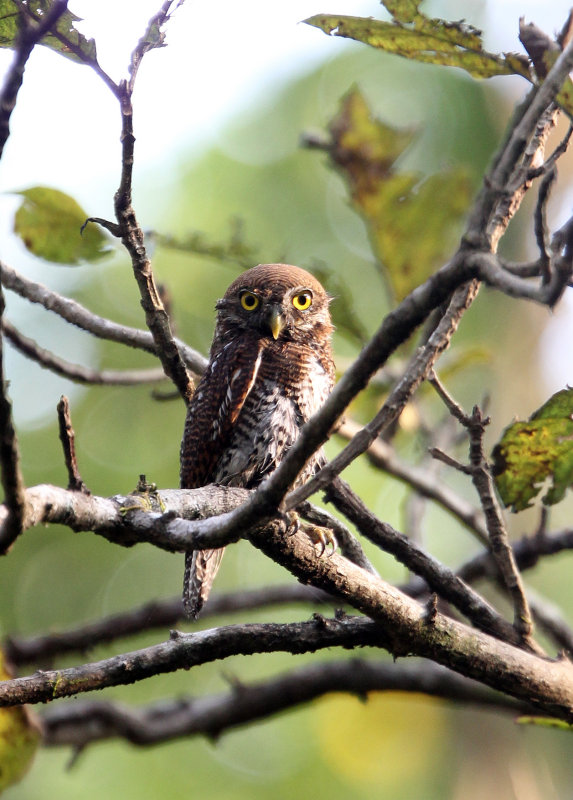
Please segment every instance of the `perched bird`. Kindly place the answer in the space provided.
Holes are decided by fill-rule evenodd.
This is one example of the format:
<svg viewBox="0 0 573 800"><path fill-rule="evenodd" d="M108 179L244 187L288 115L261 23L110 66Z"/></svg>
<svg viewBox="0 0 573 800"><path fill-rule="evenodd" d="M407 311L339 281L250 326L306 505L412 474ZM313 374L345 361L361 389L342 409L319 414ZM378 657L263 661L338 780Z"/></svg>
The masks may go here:
<svg viewBox="0 0 573 800"><path fill-rule="evenodd" d="M304 269L285 264L263 264L244 272L230 285L223 298L216 303L217 321L207 369L199 384L188 408L181 448L181 488L197 488L211 483L248 488L254 488L274 471L297 438L303 425L324 403L334 384L334 368L330 340L333 328L329 312L329 297L319 282ZM224 552L222 549L196 551L186 554L183 600L188 617L197 617L207 598ZM297 485L308 479L325 461L320 450L308 461L299 477Z"/></svg>

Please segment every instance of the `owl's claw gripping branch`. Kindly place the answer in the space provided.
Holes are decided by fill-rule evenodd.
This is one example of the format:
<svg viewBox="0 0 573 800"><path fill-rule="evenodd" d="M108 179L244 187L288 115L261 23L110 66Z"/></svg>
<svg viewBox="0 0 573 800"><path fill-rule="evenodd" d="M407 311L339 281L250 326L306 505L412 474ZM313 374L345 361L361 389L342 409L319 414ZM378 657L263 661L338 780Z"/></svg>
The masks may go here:
<svg viewBox="0 0 573 800"><path fill-rule="evenodd" d="M332 557L338 548L338 542L333 532L328 528L320 527L311 523L303 522L301 525L301 531L310 539L313 544L318 546L319 552L319 557L323 557L326 553L327 557Z"/></svg>

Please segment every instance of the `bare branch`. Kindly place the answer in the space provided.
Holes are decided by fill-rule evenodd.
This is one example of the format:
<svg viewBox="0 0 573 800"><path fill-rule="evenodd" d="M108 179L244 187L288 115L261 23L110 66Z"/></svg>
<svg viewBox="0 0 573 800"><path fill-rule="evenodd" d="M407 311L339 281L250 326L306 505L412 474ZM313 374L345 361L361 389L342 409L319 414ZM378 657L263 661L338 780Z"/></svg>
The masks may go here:
<svg viewBox="0 0 573 800"><path fill-rule="evenodd" d="M2 285L31 302L39 304L73 325L92 334L98 338L119 343L157 355L157 348L150 332L118 324L91 312L77 302L26 278L4 263L0 261L0 277ZM188 366L194 373L201 374L205 370L207 361L204 357L180 341L176 340Z"/></svg>
<svg viewBox="0 0 573 800"><path fill-rule="evenodd" d="M10 133L10 118L15 107L18 95L23 82L25 66L35 46L57 22L67 9L67 0L55 0L49 10L41 20L34 26L26 22L26 18L21 13L19 17L20 31L13 62L6 76L0 97L0 159L2 156L3 150ZM25 9L20 5L21 11Z"/></svg>
<svg viewBox="0 0 573 800"><path fill-rule="evenodd" d="M478 537L483 542L487 542L487 530L485 525L482 511L474 507L458 495L440 480L431 476L427 471L402 462L391 445L379 437L369 447L366 453L373 464L399 480L407 484L423 497L435 502L451 514ZM352 439L361 428L355 421L346 418L335 433L347 439Z"/></svg>
<svg viewBox="0 0 573 800"><path fill-rule="evenodd" d="M12 415L12 406L7 393L7 384L4 377L4 360L3 339L0 334L0 458L1 480L4 491L4 508L6 512L3 533L0 539L0 554L5 554L24 528L26 523L26 504L24 483L20 467L20 460L17 437ZM0 285L0 320L3 316L5 307L4 296Z"/></svg>
<svg viewBox="0 0 573 800"><path fill-rule="evenodd" d="M423 607L384 582L338 556L317 559L312 545L302 537L284 537L277 530L250 534L255 545L278 560L301 579L308 579L312 573L315 585L345 599L375 621L360 619L326 619L319 617L308 623L227 626L192 634L178 634L171 641L94 663L6 681L0 685L0 705L40 702L108 686L128 684L155 675L242 653L269 652L303 652L329 646L351 647L363 644L387 648L395 657L413 654L427 657L514 697L535 703L539 708L555 717L566 719L573 717L573 668L567 660L550 661L510 645L441 615L437 610L430 620Z"/></svg>
<svg viewBox="0 0 573 800"><path fill-rule="evenodd" d="M156 285L151 263L146 252L143 232L138 222L132 203L132 180L135 138L133 130L133 116L132 97L136 75L144 54L162 43L161 27L169 20L169 12L174 0L168 0L150 21L146 32L135 49L130 64L130 78L121 82L116 95L119 101L122 124L120 141L122 149L120 183L114 198L115 213L118 225L118 235L130 256L134 275L138 286L147 325L153 337L157 352L167 376L171 378L187 404L193 392L193 382L171 331L169 318Z"/></svg>
<svg viewBox="0 0 573 800"><path fill-rule="evenodd" d="M366 451L383 431L396 420L441 353L447 348L464 312L468 309L476 295L478 287L475 281L455 291L447 310L424 346L417 351L411 360L402 378L397 384L374 419L354 436L350 444L306 484L289 495L285 508L293 508L301 501L325 486L359 455ZM396 309L397 315L404 304Z"/></svg>
<svg viewBox="0 0 573 800"><path fill-rule="evenodd" d="M184 614L181 596L163 600L156 600L130 610L118 613L69 630L28 637L8 637L1 645L8 661L16 666L32 663L50 664L54 657L76 652L85 653L98 645L105 644L146 631L167 629L183 621L188 622ZM255 609L264 609L287 605L331 605L339 601L316 589L298 584L288 584L210 596L201 614L201 621L223 614L236 614Z"/></svg>
<svg viewBox="0 0 573 800"><path fill-rule="evenodd" d="M80 475L77 463L77 459L75 449L75 433L72 426L69 402L67 396L62 396L57 408L60 436L63 448L65 461L69 479L67 488L71 491L78 491L86 494L90 494Z"/></svg>
<svg viewBox="0 0 573 800"><path fill-rule="evenodd" d="M271 717L282 711L295 708L325 695L346 692L364 698L376 692L419 692L445 700L513 714L532 714L534 707L493 692L432 663L405 666L354 659L350 661L324 662L296 669L278 677L238 687L227 693L199 698L181 698L171 701L164 701L140 708L107 702L82 702L64 703L48 709L41 717L45 745L49 747L66 745L81 748L95 741L120 737L135 745L148 745L196 735L218 738L221 734L240 726Z"/></svg>
<svg viewBox="0 0 573 800"><path fill-rule="evenodd" d="M515 630L493 607L447 567L435 559L417 544L376 517L343 481L336 479L329 490L328 499L349 519L354 523L362 534L386 552L391 553L412 572L424 579L431 590L451 603L480 629L518 646L523 640ZM524 643L528 648L537 649L532 642L528 641Z"/></svg>
<svg viewBox="0 0 573 800"><path fill-rule="evenodd" d="M162 368L119 370L97 370L69 362L37 344L34 340L25 336L7 320L2 320L2 330L5 336L16 349L24 355L41 366L61 376L77 383L93 385L120 385L129 386L152 383L165 380L165 374Z"/></svg>
<svg viewBox="0 0 573 800"><path fill-rule="evenodd" d="M514 604L514 625L525 642L531 644L533 625L525 591L510 542L496 494L492 474L484 452L483 439L489 419L483 417L479 408L475 406L471 416L467 416L458 404L453 400L434 374L430 381L450 411L468 431L470 442L470 473L485 515L491 550Z"/></svg>

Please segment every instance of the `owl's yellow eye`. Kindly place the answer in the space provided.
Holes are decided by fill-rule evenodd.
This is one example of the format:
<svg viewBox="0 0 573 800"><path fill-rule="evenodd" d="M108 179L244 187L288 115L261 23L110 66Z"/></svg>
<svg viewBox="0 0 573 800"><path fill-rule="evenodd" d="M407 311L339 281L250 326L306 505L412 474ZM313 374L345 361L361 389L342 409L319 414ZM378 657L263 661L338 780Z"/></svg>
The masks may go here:
<svg viewBox="0 0 573 800"><path fill-rule="evenodd" d="M293 306L300 311L304 311L311 307L312 301L312 295L310 291L305 291L297 294L293 296L292 301Z"/></svg>
<svg viewBox="0 0 573 800"><path fill-rule="evenodd" d="M245 310L250 311L256 309L259 305L260 301L258 296L253 293L249 291L243 291L240 296L241 305Z"/></svg>

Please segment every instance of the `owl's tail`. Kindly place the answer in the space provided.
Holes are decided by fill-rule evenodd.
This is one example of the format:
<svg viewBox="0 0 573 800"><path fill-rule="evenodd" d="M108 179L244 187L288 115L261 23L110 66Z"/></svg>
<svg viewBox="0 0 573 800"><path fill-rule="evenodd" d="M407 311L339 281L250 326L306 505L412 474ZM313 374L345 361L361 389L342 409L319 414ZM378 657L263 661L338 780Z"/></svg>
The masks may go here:
<svg viewBox="0 0 573 800"><path fill-rule="evenodd" d="M183 603L185 614L189 619L197 619L209 595L215 577L220 565L224 552L224 547L213 550L197 550L187 553L185 557L185 564L183 590Z"/></svg>

